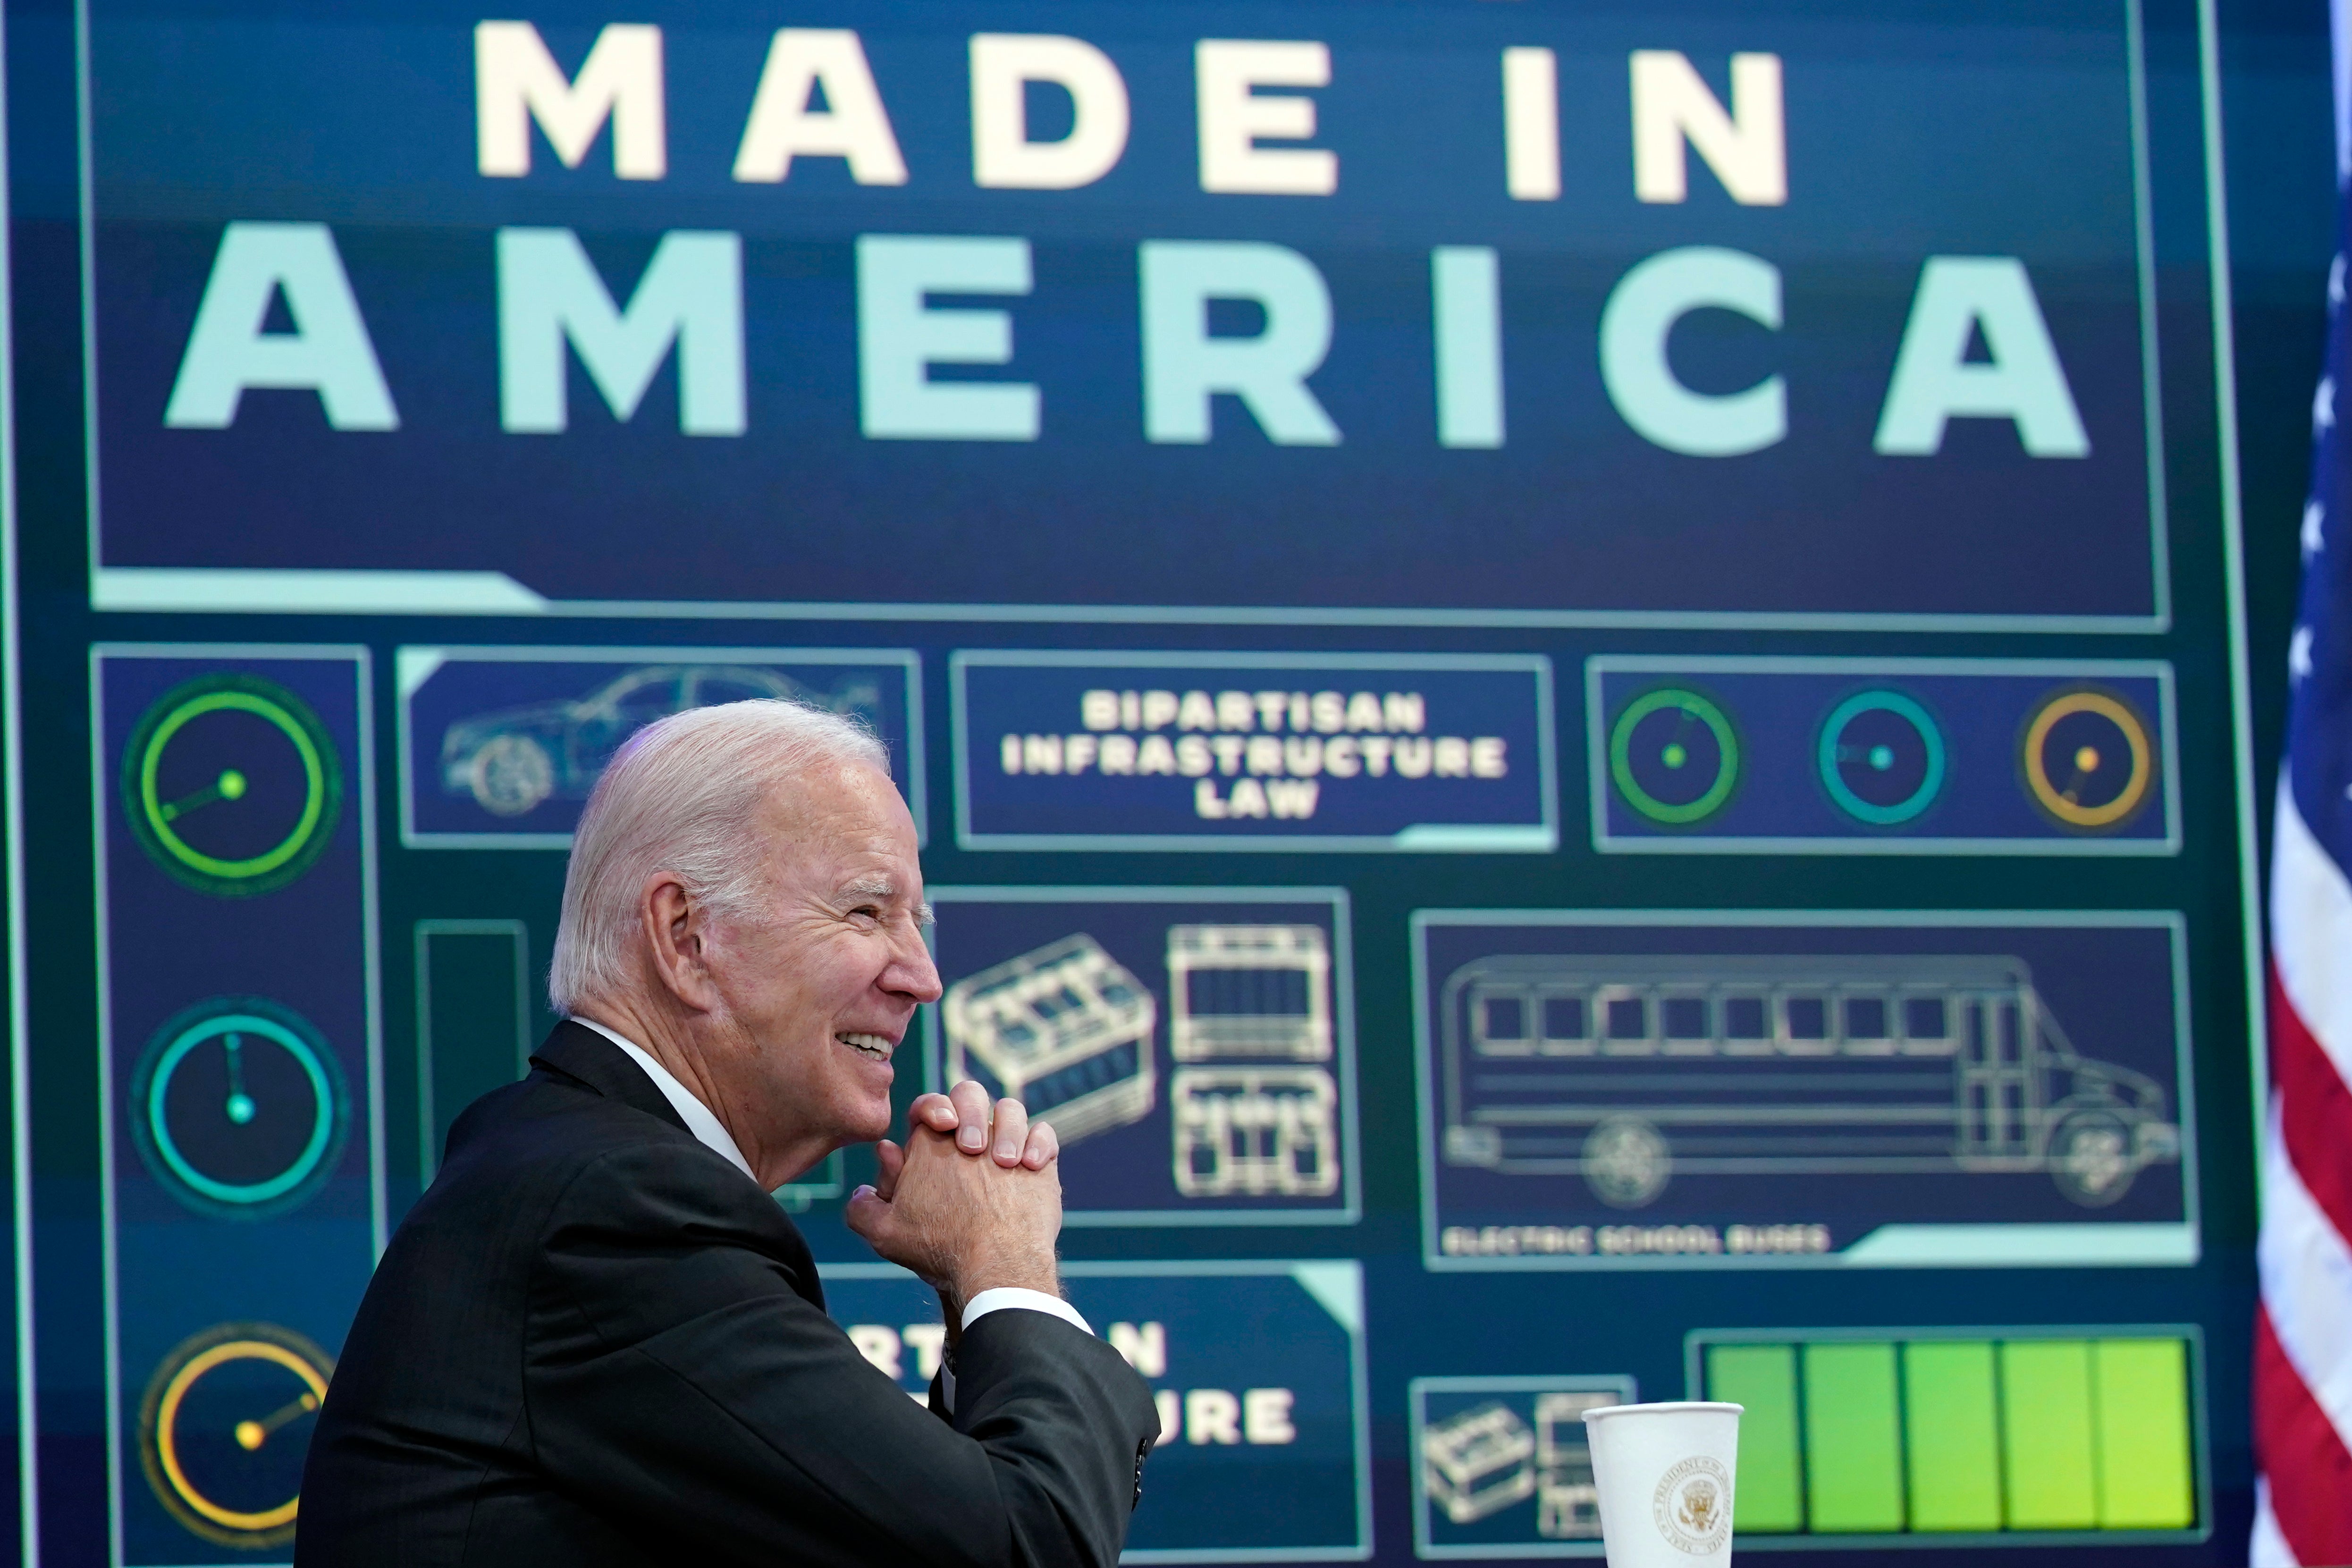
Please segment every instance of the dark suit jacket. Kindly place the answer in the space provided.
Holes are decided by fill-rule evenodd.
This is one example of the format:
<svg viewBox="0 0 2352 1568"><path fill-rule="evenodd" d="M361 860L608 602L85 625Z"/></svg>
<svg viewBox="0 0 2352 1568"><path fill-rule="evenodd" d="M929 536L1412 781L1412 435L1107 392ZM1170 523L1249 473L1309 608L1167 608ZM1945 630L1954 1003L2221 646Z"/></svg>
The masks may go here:
<svg viewBox="0 0 2352 1568"><path fill-rule="evenodd" d="M1120 1552L1145 1454L1160 1429L1150 1390L1110 1347L1050 1314L1010 1309L985 1315L961 1339L952 1416L925 1409L865 1361L829 1317L806 1244L770 1196L689 1133L644 1071L593 1031L568 1023L550 1036L527 1079L477 1101L452 1128L445 1168L397 1232L367 1291L335 1373L307 1457L295 1556L301 1568L755 1563L1112 1564Z"/></svg>

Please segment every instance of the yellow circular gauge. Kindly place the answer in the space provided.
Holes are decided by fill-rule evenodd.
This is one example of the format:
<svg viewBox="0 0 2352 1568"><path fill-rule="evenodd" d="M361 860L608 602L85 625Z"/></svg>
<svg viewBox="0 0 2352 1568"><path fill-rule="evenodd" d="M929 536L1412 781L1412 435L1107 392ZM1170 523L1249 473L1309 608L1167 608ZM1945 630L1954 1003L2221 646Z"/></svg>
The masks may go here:
<svg viewBox="0 0 2352 1568"><path fill-rule="evenodd" d="M226 1323L190 1337L165 1356L148 1384L140 1416L141 1459L147 1479L159 1500L180 1523L207 1542L236 1548L258 1549L282 1545L293 1540L302 1469L311 1427L332 1373L332 1362L314 1342L291 1331L261 1322Z"/></svg>
<svg viewBox="0 0 2352 1568"><path fill-rule="evenodd" d="M2063 692L2044 701L2029 721L2022 744L2022 764L2028 788L2037 804L2063 825L2095 830L2117 825L2132 816L2147 800L2156 778L2155 752L2147 723L2127 703L2105 692L2081 689Z"/></svg>
<svg viewBox="0 0 2352 1568"><path fill-rule="evenodd" d="M153 860L180 882L215 896L246 896L275 890L299 878L326 849L339 817L341 784L335 746L310 705L283 686L258 677L226 673L200 678L168 692L142 716L124 755L121 791L129 826Z"/></svg>

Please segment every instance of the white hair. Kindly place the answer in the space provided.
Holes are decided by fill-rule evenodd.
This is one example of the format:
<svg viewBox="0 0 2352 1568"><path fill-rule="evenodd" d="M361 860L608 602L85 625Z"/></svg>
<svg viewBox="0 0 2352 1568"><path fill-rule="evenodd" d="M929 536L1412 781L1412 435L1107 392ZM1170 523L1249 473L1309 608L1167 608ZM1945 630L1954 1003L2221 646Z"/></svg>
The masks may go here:
<svg viewBox="0 0 2352 1568"><path fill-rule="evenodd" d="M774 789L817 767L864 764L888 773L888 752L865 723L792 699L752 700L694 709L660 719L635 733L604 771L575 828L549 976L549 998L555 1012L566 1016L593 1000L628 989L637 976L631 948L640 928L637 901L647 879L658 870L674 872L689 894L722 921L752 916L764 889L769 847L758 840L758 806Z"/></svg>

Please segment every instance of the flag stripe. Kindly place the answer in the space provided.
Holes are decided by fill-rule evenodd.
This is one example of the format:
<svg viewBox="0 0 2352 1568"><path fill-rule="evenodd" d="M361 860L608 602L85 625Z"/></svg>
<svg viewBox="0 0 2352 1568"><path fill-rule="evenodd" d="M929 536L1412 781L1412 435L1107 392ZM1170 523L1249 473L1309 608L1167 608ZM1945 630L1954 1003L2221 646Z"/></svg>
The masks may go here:
<svg viewBox="0 0 2352 1568"><path fill-rule="evenodd" d="M2254 1380L2257 1413L2256 1441L2263 1472L2273 1479L2270 1500L2276 1525L2300 1563L2352 1563L2352 1511L2343 1500L2352 1497L2352 1452L2309 1394L2281 1346L2267 1309L2258 1309L2254 1327ZM2280 1485L2280 1477L2293 1478L2293 1485Z"/></svg>
<svg viewBox="0 0 2352 1568"><path fill-rule="evenodd" d="M2274 972L2270 1016L2273 1082L2283 1102L2280 1126L2287 1157L2310 1198L2341 1237L2352 1237L2352 1163L2343 1157L2352 1147L2352 1091L2312 1035ZM2352 1316L2352 1296L2347 1296L2343 1309Z"/></svg>
<svg viewBox="0 0 2352 1568"><path fill-rule="evenodd" d="M2311 831L2284 771L2276 799L2271 900L2273 957L2278 978L2310 1037L2325 1051L2340 1079L2352 1082L2352 986L2344 972L2352 962L2352 881Z"/></svg>
<svg viewBox="0 0 2352 1568"><path fill-rule="evenodd" d="M2256 1481L2256 1511L2249 1546L2249 1568L2303 1568L2281 1531L2271 1500L2271 1490L2266 1478L2258 1474Z"/></svg>
<svg viewBox="0 0 2352 1568"><path fill-rule="evenodd" d="M2274 1095L2263 1154L2266 1212L2257 1251L2263 1299L2275 1339L2310 1400L2336 1429L2341 1445L2352 1449L2352 1249L2312 1199L2279 1131L2281 1095Z"/></svg>
<svg viewBox="0 0 2352 1568"><path fill-rule="evenodd" d="M2312 831L2286 775L2277 795L2271 895L2270 1066L2273 1092L2263 1153L2263 1221L2257 1252L2262 1294L2254 1351L2254 1420L2263 1495L2249 1559L2271 1565L2352 1563L2352 879ZM2320 675L2305 677L2305 698ZM2316 740L2298 724L2304 746Z"/></svg>

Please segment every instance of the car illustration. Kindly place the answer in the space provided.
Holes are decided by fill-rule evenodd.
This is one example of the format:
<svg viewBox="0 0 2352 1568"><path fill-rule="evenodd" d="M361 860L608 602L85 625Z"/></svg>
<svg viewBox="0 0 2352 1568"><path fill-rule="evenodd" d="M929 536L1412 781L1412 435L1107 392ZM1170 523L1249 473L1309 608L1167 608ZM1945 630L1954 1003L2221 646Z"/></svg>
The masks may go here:
<svg viewBox="0 0 2352 1568"><path fill-rule="evenodd" d="M445 733L440 759L443 789L449 795L470 795L483 809L499 817L521 817L551 798L584 801L611 759L632 734L653 721L690 709L752 699L793 698L835 711L878 721L881 689L873 679L850 679L830 690L816 690L776 670L750 664L652 665L629 670L582 698L530 704L478 715L453 723Z"/></svg>
<svg viewBox="0 0 2352 1568"><path fill-rule="evenodd" d="M2093 1209L2117 1202L2145 1167L2179 1161L2182 1141L2163 1085L2140 1071L2079 1054L2018 958L2002 956L1494 956L1463 966L1445 984L1443 1156L1447 1163L1508 1173L1580 1175L1601 1201L1627 1210L1648 1205L1675 1175L2045 1172L2068 1201Z"/></svg>

